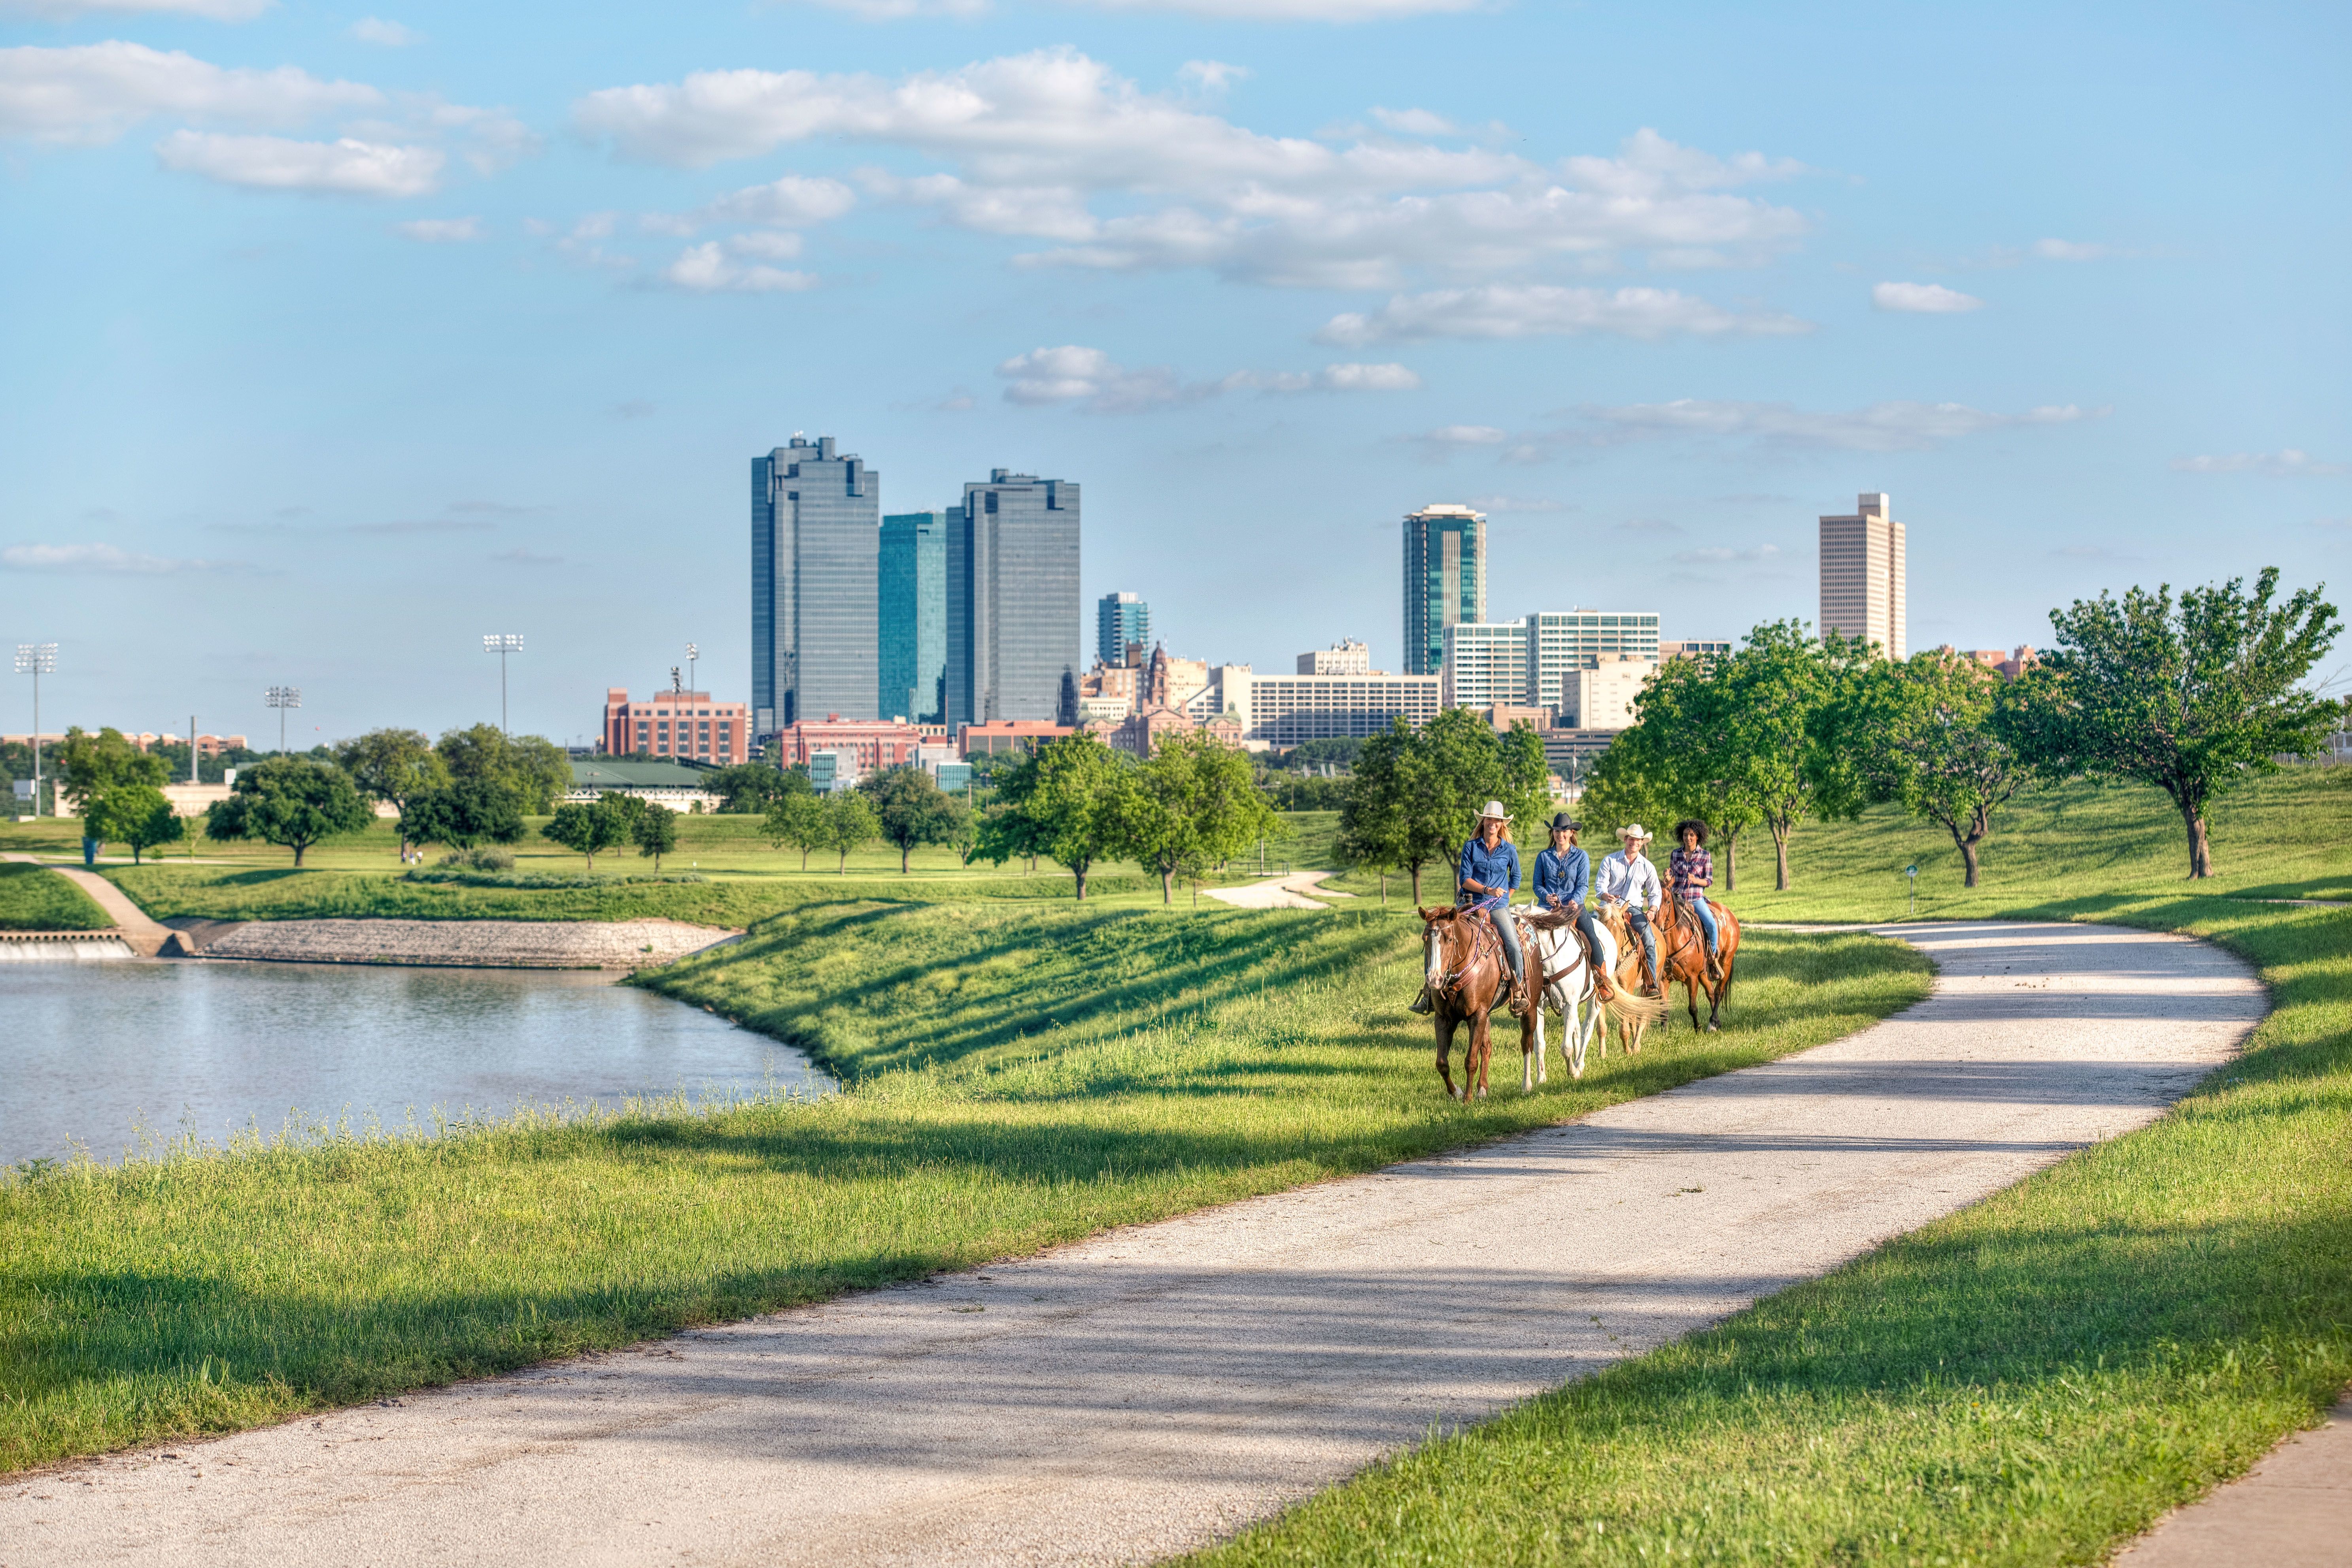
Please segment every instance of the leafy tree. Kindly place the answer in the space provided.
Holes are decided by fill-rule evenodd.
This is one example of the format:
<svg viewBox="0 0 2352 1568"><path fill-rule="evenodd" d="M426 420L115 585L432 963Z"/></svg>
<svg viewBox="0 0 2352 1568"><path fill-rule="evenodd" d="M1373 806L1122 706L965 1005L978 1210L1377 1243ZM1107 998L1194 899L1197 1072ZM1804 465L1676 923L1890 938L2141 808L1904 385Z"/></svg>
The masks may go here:
<svg viewBox="0 0 2352 1568"><path fill-rule="evenodd" d="M1585 810L1604 819L1609 831L1637 820L1655 830L1685 816L1707 820L1722 853L1726 893L1737 890L1738 837L1760 818L1760 806L1739 752L1743 732L1732 721L1735 696L1722 660L1669 660L1650 679L1637 702L1638 723L1617 738L1587 786Z"/></svg>
<svg viewBox="0 0 2352 1568"><path fill-rule="evenodd" d="M168 763L163 758L144 753L115 729L108 726L93 736L77 727L70 728L54 752L59 795L73 804L78 814L102 791L126 784L158 786L169 782Z"/></svg>
<svg viewBox="0 0 2352 1568"><path fill-rule="evenodd" d="M777 801L795 790L804 793L811 791L803 770L796 772L779 769L763 763L750 763L714 769L704 776L704 787L721 797L720 813L749 815L764 813Z"/></svg>
<svg viewBox="0 0 2352 1568"><path fill-rule="evenodd" d="M654 802L647 802L633 825L631 836L642 857L652 857L658 872L662 855L677 850L678 838L677 812Z"/></svg>
<svg viewBox="0 0 2352 1568"><path fill-rule="evenodd" d="M880 836L900 849L902 875L908 872L911 849L919 845L952 843L964 831L970 814L965 805L940 792L933 776L919 767L899 766L869 775L858 784L858 792L866 798L877 818Z"/></svg>
<svg viewBox="0 0 2352 1568"><path fill-rule="evenodd" d="M1158 872L1162 882L1163 905L1172 902L1172 880L1179 872L1197 874L1208 866L1227 861L1261 838L1280 834L1286 827L1256 785L1251 758L1201 731L1167 736L1135 773L1134 786L1122 794L1118 852Z"/></svg>
<svg viewBox="0 0 2352 1568"><path fill-rule="evenodd" d="M1833 744L1834 712L1849 671L1869 657L1864 646L1832 633L1826 641L1816 640L1800 620L1762 623L1750 632L1742 647L1708 664L1706 702L1693 717L1706 751L1685 765L1722 792L1726 799L1751 808L1772 836L1776 855L1776 889L1790 888L1789 841L1795 826L1809 818L1850 816L1859 809L1862 794L1851 758Z"/></svg>
<svg viewBox="0 0 2352 1568"><path fill-rule="evenodd" d="M292 849L299 868L309 847L326 838L363 829L373 818L373 812L345 773L331 763L291 755L268 758L241 773L229 798L211 805L205 817L205 836L220 841L255 839Z"/></svg>
<svg viewBox="0 0 2352 1568"><path fill-rule="evenodd" d="M594 855L632 841L636 823L646 809L646 803L619 792L606 792L593 802L568 802L559 805L540 833L548 839L585 856L588 868L593 871Z"/></svg>
<svg viewBox="0 0 2352 1568"><path fill-rule="evenodd" d="M157 786L141 784L120 784L101 791L84 804L84 832L100 842L120 842L132 848L134 864L141 863L142 849L184 841L187 836L185 820L177 815Z"/></svg>
<svg viewBox="0 0 2352 1568"><path fill-rule="evenodd" d="M802 870L806 871L809 851L826 843L824 804L813 791L793 791L772 802L767 809L762 833L775 847L797 847L803 855Z"/></svg>
<svg viewBox="0 0 2352 1568"><path fill-rule="evenodd" d="M846 854L879 837L880 826L866 798L854 789L831 792L822 800L822 847L835 850L838 854L837 875L845 873Z"/></svg>
<svg viewBox="0 0 2352 1568"><path fill-rule="evenodd" d="M1994 811L2035 783L2036 770L2006 736L2000 718L2009 705L2009 686L1995 670L1937 649L1898 663L1880 660L1861 668L1832 721L1834 743L1852 757L1858 775L1873 799L1898 801L1912 814L1945 826L1963 858L1965 887L1979 886L1979 848L1990 833Z"/></svg>
<svg viewBox="0 0 2352 1568"><path fill-rule="evenodd" d="M422 731L385 727L333 745L334 761L349 774L362 795L400 807L404 824L411 797L424 791L444 787L451 781L447 767ZM399 836L401 851L410 843L434 840L414 840L403 826Z"/></svg>
<svg viewBox="0 0 2352 1568"><path fill-rule="evenodd" d="M467 729L446 731L436 748L451 778L500 784L516 791L526 815L541 815L573 786L571 764L563 749L539 736L509 736L491 724L479 724Z"/></svg>
<svg viewBox="0 0 2352 1568"><path fill-rule="evenodd" d="M2106 594L2050 614L2060 645L2021 679L2003 726L2024 754L2053 773L2079 773L2151 784L2169 795L2187 828L2191 879L2213 874L2206 813L2210 802L2258 774L2276 771L2275 757L2314 754L2347 705L2297 688L2343 630L2335 609L2312 587L2274 606L2279 572L2266 566L2249 595L2236 577L2221 585L2182 590L2177 605L2168 584L2151 595L2135 585L2119 602Z"/></svg>
<svg viewBox="0 0 2352 1568"><path fill-rule="evenodd" d="M440 842L454 850L469 850L483 843L510 844L521 839L525 830L520 798L514 789L499 783L467 779L437 787L416 790L409 796L400 817L398 831L404 842L422 845Z"/></svg>
<svg viewBox="0 0 2352 1568"><path fill-rule="evenodd" d="M1107 748L1095 733L1082 731L1047 743L995 771L999 807L984 818L975 837L974 856L997 865L1013 857L1043 854L1068 868L1074 875L1076 900L1083 902L1088 871L1095 862L1116 853L1121 841L1127 795L1135 786L1128 763Z"/></svg>
<svg viewBox="0 0 2352 1568"><path fill-rule="evenodd" d="M1411 876L1413 902L1420 904L1423 868L1449 855L1452 826L1427 751L1420 735L1400 718L1387 730L1367 739L1358 756L1335 843L1341 855L1351 864L1402 868Z"/></svg>

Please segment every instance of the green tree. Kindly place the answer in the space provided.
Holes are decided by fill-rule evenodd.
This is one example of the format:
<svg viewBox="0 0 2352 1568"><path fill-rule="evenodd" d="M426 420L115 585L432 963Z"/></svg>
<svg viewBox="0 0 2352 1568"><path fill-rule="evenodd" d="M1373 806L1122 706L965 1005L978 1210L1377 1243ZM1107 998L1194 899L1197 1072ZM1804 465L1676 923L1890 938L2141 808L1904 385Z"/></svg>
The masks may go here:
<svg viewBox="0 0 2352 1568"><path fill-rule="evenodd" d="M762 814L796 786L804 793L808 788L804 772L796 774L762 763L750 763L714 769L704 776L704 787L722 799L718 810L730 814Z"/></svg>
<svg viewBox="0 0 2352 1568"><path fill-rule="evenodd" d="M158 787L142 784L120 784L105 789L89 799L84 805L84 832L100 842L123 843L133 850L134 864L141 863L143 849L184 841L187 836L185 820L177 815Z"/></svg>
<svg viewBox="0 0 2352 1568"><path fill-rule="evenodd" d="M648 802L633 825L631 836L642 857L653 857L658 872L662 855L676 851L678 840L677 812L656 803Z"/></svg>
<svg viewBox="0 0 2352 1568"><path fill-rule="evenodd" d="M1133 787L1122 793L1118 853L1156 871L1162 881L1163 905L1172 902L1172 880L1180 872L1197 876L1206 867L1229 860L1263 837L1279 836L1286 826L1257 786L1251 757L1201 731L1168 736L1158 744L1151 758L1135 771Z"/></svg>
<svg viewBox="0 0 2352 1568"><path fill-rule="evenodd" d="M646 808L646 803L618 792L606 792L593 802L568 802L557 806L549 822L539 830L544 837L585 857L588 868L593 872L594 855L632 841L636 823Z"/></svg>
<svg viewBox="0 0 2352 1568"><path fill-rule="evenodd" d="M1451 854L1451 816L1422 737L1400 718L1387 730L1367 739L1356 758L1348 797L1335 841L1341 856L1351 864L1402 868L1411 876L1413 903L1422 902L1421 878L1424 867Z"/></svg>
<svg viewBox="0 0 2352 1568"><path fill-rule="evenodd" d="M982 820L975 837L974 857L998 864L1016 856L1045 855L1073 872L1076 900L1083 902L1087 874L1095 863L1116 853L1121 838L1128 794L1134 786L1131 768L1091 732L1082 731L1042 745L1010 765L996 768L997 808Z"/></svg>
<svg viewBox="0 0 2352 1568"><path fill-rule="evenodd" d="M506 785L517 792L526 816L541 816L573 786L569 759L560 746L540 736L509 736L493 725L482 724L445 732L436 748L452 780L472 780Z"/></svg>
<svg viewBox="0 0 2352 1568"><path fill-rule="evenodd" d="M1772 836L1776 853L1776 889L1790 887L1789 844L1794 827L1808 818L1849 816L1859 809L1863 795L1852 759L1833 744L1834 716L1851 671L1869 657L1864 645L1832 634L1826 641L1815 639L1800 620L1762 623L1751 631L1741 648L1711 663L1705 684L1707 699L1694 715L1694 732L1706 742L1706 753L1684 765L1736 802L1750 807Z"/></svg>
<svg viewBox="0 0 2352 1568"><path fill-rule="evenodd" d="M2151 594L2135 586L2119 601L2107 595L2050 613L2060 644L2023 678L2003 718L2003 729L2027 756L2053 774L2079 773L2152 784L2171 797L2186 828L2191 879L2213 874L2206 811L2212 801L2258 774L2276 771L2274 757L2313 755L2347 705L2298 688L2343 629L2334 606L2321 599L2322 587L2302 590L2275 605L2279 570L2264 567L2250 595L2236 577L2221 585L2182 590L2176 605L2168 584Z"/></svg>
<svg viewBox="0 0 2352 1568"><path fill-rule="evenodd" d="M159 786L169 782L168 764L164 758L145 753L110 726L92 735L75 726L70 727L54 752L58 795L72 803L77 813L103 791L124 784Z"/></svg>
<svg viewBox="0 0 2352 1568"><path fill-rule="evenodd" d="M856 786L874 812L880 836L901 850L901 875L908 873L911 849L921 845L953 843L964 830L970 814L964 804L940 792L933 776L919 767L899 766L871 774Z"/></svg>
<svg viewBox="0 0 2352 1568"><path fill-rule="evenodd" d="M1945 827L1963 858L1965 887L1979 885L1979 847L1990 835L1994 811L2033 784L2037 771L2004 734L2010 687L1996 671L1951 653L1933 649L1902 662L1874 661L1861 671L1833 720L1833 742L1848 754L1872 799L1900 802L1912 814Z"/></svg>
<svg viewBox="0 0 2352 1568"><path fill-rule="evenodd" d="M1588 783L1583 813L1601 821L1610 833L1633 821L1664 833L1674 820L1694 816L1709 823L1723 860L1725 893L1737 890L1738 837L1762 816L1748 768L1736 747L1744 742L1730 706L1735 700L1727 668L1722 660L1670 659L1650 679L1636 703L1637 723L1616 739Z"/></svg>
<svg viewBox="0 0 2352 1568"><path fill-rule="evenodd" d="M400 808L404 825L410 798L424 791L445 787L450 781L448 768L423 732L412 730L383 728L334 744L332 751L336 763L349 774L362 795ZM431 841L413 839L403 826L398 848L404 853L410 843Z"/></svg>
<svg viewBox="0 0 2352 1568"><path fill-rule="evenodd" d="M205 836L222 841L254 839L293 849L295 867L300 867L308 848L329 837L362 830L373 819L373 812L345 773L330 763L291 755L269 758L239 774L232 795L209 806L205 819Z"/></svg>
<svg viewBox="0 0 2352 1568"><path fill-rule="evenodd" d="M413 791L402 811L398 831L404 842L420 845L439 843L457 851L469 850L483 843L511 844L522 838L525 829L520 797L513 788L498 783L468 778L438 787Z"/></svg>
<svg viewBox="0 0 2352 1568"><path fill-rule="evenodd" d="M806 871L809 852L826 841L823 804L813 791L805 789L786 794L768 805L762 833L776 848L797 847L803 855L802 870Z"/></svg>
<svg viewBox="0 0 2352 1568"><path fill-rule="evenodd" d="M822 847L835 850L838 855L837 874L845 874L846 854L879 837L880 826L865 797L853 789L832 792L822 799Z"/></svg>

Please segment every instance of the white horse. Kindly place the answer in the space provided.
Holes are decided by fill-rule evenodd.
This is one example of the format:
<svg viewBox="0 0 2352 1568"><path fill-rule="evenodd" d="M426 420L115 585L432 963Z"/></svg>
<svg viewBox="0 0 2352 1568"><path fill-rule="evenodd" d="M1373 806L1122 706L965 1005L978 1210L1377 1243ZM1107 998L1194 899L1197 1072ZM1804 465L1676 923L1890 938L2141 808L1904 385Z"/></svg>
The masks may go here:
<svg viewBox="0 0 2352 1568"><path fill-rule="evenodd" d="M1547 1007L1559 1011L1564 1027L1563 1057L1573 1079L1580 1079L1585 1068L1588 1048L1600 1022L1601 1010L1595 999L1595 981L1572 921L1532 923L1537 911L1515 907L1511 912L1522 942L1540 960L1545 984L1542 995L1535 999L1523 1021L1523 1093L1547 1081L1544 1014ZM1600 956L1608 972L1614 973L1615 949L1611 934L1603 927L1599 931L1604 952Z"/></svg>

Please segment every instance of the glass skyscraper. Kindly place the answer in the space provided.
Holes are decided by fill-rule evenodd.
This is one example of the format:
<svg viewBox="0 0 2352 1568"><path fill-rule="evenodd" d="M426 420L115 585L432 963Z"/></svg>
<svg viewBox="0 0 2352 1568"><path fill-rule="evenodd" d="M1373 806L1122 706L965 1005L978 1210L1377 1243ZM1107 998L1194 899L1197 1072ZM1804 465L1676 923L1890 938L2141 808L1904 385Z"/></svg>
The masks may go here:
<svg viewBox="0 0 2352 1568"><path fill-rule="evenodd" d="M832 437L811 443L796 433L790 445L751 460L752 649L752 725L763 736L806 719L874 719L877 695L876 628L879 476L854 456L841 456Z"/></svg>
<svg viewBox="0 0 2352 1568"><path fill-rule="evenodd" d="M945 723L947 644L947 542L950 517L960 515L941 510L884 516L881 525L878 584L877 654L879 673L879 718L901 717L917 723Z"/></svg>
<svg viewBox="0 0 2352 1568"><path fill-rule="evenodd" d="M947 725L955 726L1004 719L1073 723L1080 655L1080 489L1079 484L995 469L988 481L966 484L961 511L950 513L947 545Z"/></svg>
<svg viewBox="0 0 2352 1568"><path fill-rule="evenodd" d="M1444 666L1444 628L1456 624L1486 621L1485 515L1464 506L1438 503L1406 516L1403 527L1403 633L1405 673L1416 675L1438 674Z"/></svg>
<svg viewBox="0 0 2352 1568"><path fill-rule="evenodd" d="M1124 664L1129 643L1150 647L1150 609L1138 594L1121 592L1105 595L1098 602L1097 658L1107 667Z"/></svg>

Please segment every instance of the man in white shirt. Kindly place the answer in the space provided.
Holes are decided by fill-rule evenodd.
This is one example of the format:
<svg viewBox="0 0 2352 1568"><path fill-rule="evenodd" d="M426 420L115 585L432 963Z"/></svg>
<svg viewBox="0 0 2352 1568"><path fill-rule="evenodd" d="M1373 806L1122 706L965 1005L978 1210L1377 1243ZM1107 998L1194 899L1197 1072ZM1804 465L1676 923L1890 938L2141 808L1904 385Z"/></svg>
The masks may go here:
<svg viewBox="0 0 2352 1568"><path fill-rule="evenodd" d="M1658 980L1655 936L1648 916L1663 903L1664 894L1658 873L1644 853L1650 837L1638 822L1621 828L1620 837L1623 847L1603 858L1593 875L1593 891L1602 905L1623 905L1628 921L1642 942L1651 990L1664 994Z"/></svg>

